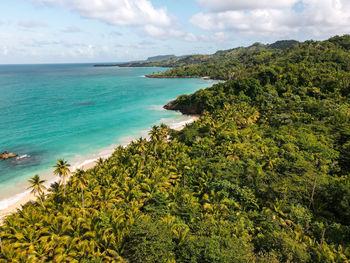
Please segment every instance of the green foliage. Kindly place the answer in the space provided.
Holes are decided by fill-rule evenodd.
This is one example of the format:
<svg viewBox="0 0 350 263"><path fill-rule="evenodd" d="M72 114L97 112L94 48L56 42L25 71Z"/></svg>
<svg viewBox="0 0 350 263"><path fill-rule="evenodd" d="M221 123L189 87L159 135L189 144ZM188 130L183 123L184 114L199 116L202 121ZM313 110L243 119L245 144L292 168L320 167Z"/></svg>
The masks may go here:
<svg viewBox="0 0 350 263"><path fill-rule="evenodd" d="M27 204L18 212L6 218L0 229L1 245L0 262L216 262L350 262L350 98L350 35L321 42L309 41L280 50L255 44L247 49L241 48L219 52L209 57L198 56L183 58L196 64L171 71L198 74L197 70L222 76L234 70L229 80L189 95L183 95L171 103L170 108L201 115L199 120L180 131L169 130L165 125L151 127L150 140L138 139L125 148L118 147L110 158L99 161L95 167L87 171L76 171L64 186L57 183L51 186L47 197ZM68 171L67 163L62 160L55 167L64 180Z"/></svg>
<svg viewBox="0 0 350 263"><path fill-rule="evenodd" d="M123 257L129 262L152 262L156 263L171 262L173 257L174 243L172 240L171 230L166 225L152 222L150 218L141 218L137 220L131 228L129 234L126 236L124 244L125 248L123 253Z"/></svg>

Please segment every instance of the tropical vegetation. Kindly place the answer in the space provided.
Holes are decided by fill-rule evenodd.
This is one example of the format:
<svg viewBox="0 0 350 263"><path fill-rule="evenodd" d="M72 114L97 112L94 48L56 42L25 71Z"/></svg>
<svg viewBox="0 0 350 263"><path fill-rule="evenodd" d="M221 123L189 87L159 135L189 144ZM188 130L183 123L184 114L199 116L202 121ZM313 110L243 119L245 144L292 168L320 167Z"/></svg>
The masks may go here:
<svg viewBox="0 0 350 263"><path fill-rule="evenodd" d="M21 210L7 217L0 229L1 244L0 262L246 262L349 262L350 256L350 35L322 41L309 41L278 50L258 50L246 53L235 65L223 67L232 74L229 80L192 94L181 96L170 104L168 108L202 115L199 120L180 131L174 131L164 125L152 127L149 140L139 138L126 147L118 146L110 158L99 161L95 167L86 171L76 171L64 186L57 183L53 184L41 201L27 203ZM194 68L207 67L198 63Z"/></svg>

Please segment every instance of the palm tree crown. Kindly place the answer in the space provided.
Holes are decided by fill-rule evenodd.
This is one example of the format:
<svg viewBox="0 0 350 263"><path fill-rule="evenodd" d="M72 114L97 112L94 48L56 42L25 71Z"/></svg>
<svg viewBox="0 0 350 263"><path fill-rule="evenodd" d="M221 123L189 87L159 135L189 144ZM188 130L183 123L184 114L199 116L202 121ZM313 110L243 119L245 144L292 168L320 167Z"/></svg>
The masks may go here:
<svg viewBox="0 0 350 263"><path fill-rule="evenodd" d="M56 175L60 177L63 184L64 186L67 178L70 172L70 168L69 170L70 164L68 162L63 159L58 159L57 162L54 167L55 168L54 173ZM65 191L65 186L64 189Z"/></svg>
<svg viewBox="0 0 350 263"><path fill-rule="evenodd" d="M41 196L46 188L43 184L47 181L45 180L41 180L39 175L37 174L31 178L27 181L31 184L30 185L27 189L31 189L31 193L35 195L36 196L38 196L43 207L44 207Z"/></svg>

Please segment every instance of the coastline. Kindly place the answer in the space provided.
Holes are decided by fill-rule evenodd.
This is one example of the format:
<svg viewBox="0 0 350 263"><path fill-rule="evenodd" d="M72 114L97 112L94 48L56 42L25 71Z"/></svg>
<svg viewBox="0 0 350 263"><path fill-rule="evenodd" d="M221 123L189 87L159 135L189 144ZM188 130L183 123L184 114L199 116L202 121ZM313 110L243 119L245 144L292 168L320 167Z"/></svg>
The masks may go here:
<svg viewBox="0 0 350 263"><path fill-rule="evenodd" d="M18 210L24 205L28 202L35 201L37 197L36 197L27 190L23 192L12 197L5 199L15 199L16 201L5 208L0 210L0 226L4 219L9 215L16 212ZM72 169L71 174L73 174L77 169L81 169L85 171L91 169L96 165L96 161L100 158L106 159L110 157L114 151L115 146L108 151L96 156L92 159L85 159L79 162L72 165ZM186 125L191 123L199 119L199 115L190 115L189 118L190 119L182 120L172 123L167 124L171 129L179 131L183 129ZM47 181L47 184L44 184L48 187L54 182L60 180L57 177L53 180ZM129 139L122 144L125 148L134 138L127 138ZM182 115L183 118L186 115Z"/></svg>
<svg viewBox="0 0 350 263"><path fill-rule="evenodd" d="M205 80L209 80L226 81L224 80L216 79L212 78L209 76L202 76L198 75L190 76L180 76L164 75L157 75L157 73L153 74L145 75L145 77L150 78L166 78L164 79L169 78L199 78Z"/></svg>

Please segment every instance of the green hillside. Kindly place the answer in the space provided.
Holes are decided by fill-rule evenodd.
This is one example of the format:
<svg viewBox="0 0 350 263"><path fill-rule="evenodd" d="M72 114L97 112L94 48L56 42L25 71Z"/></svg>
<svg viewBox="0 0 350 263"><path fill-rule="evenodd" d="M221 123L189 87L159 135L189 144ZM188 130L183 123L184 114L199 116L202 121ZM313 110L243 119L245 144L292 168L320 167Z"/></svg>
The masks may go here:
<svg viewBox="0 0 350 263"><path fill-rule="evenodd" d="M182 59L168 61L161 64L158 66L163 66L172 67L172 69L162 73L157 73L147 76L150 77L209 77L213 79L225 80L232 79L243 70L246 68L264 65L268 61L273 60L279 56L283 55L283 51L293 46L297 46L299 42L295 41L279 41L270 45L264 45L260 43L256 43L248 47L240 47L228 50L219 51L212 55L199 55L186 57Z"/></svg>
<svg viewBox="0 0 350 263"><path fill-rule="evenodd" d="M309 41L281 49L267 48L258 44L250 47L221 51L211 56L194 56L182 58L193 65L169 70L164 76L203 75L230 80L189 95L183 95L167 105L168 109L201 115L201 119L178 132L163 126L151 128L149 141L141 138L133 142L127 148L118 147L111 157L87 172L79 171L72 176L65 187L56 183L49 190L50 194L25 205L22 210L8 217L0 228L1 245L0 262L231 262L350 262L350 35L320 41Z"/></svg>
<svg viewBox="0 0 350 263"><path fill-rule="evenodd" d="M151 77L209 77L213 79L218 79L223 80L232 79L234 75L245 67L260 63L264 63L266 59L270 59L270 57L275 57L284 50L298 44L299 42L292 40L284 40L282 41L278 41L272 44L265 45L260 43L255 43L248 47L240 47L232 49L219 51L211 55L195 55L171 58L171 59L159 62L150 62L146 61L142 62L134 62L118 65L122 67L153 67L169 67L174 68L163 73L157 73L147 76Z"/></svg>

